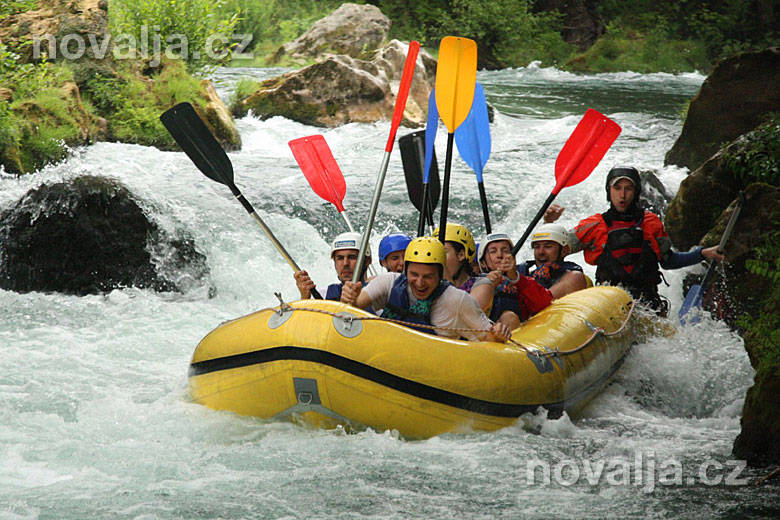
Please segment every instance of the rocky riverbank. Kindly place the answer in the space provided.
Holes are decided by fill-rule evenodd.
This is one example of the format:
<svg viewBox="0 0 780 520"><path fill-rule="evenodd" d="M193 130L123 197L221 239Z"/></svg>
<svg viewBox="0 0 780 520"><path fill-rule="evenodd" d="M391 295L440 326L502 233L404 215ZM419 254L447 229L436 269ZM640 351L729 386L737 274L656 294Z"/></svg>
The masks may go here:
<svg viewBox="0 0 780 520"><path fill-rule="evenodd" d="M780 402L777 398L780 382L780 243L780 117L780 97L776 87L780 74L780 49L772 48L761 52L744 54L722 62L707 79L692 102L681 135L666 158L668 163L687 166L692 172L682 183L666 214L665 225L675 245L684 251L696 244L713 245L718 243L739 191L745 192L746 202L732 237L726 248L726 263L722 275L705 299L705 307L743 333L746 349L756 373L754 386L748 391L742 415L742 431L734 443L734 455L756 465L780 463Z"/></svg>
<svg viewBox="0 0 780 520"><path fill-rule="evenodd" d="M192 102L228 150L240 148L241 142L232 117L208 80L200 80L191 75L182 60L164 59L158 62L153 58L120 52L108 31L108 3L104 0L75 0L71 2L39 0L37 9L11 14L0 21L0 121L0 163L7 173L23 174L63 159L72 147L99 141L117 141L155 146L164 149L175 149L175 144L158 120L158 115L174 104L183 101Z"/></svg>

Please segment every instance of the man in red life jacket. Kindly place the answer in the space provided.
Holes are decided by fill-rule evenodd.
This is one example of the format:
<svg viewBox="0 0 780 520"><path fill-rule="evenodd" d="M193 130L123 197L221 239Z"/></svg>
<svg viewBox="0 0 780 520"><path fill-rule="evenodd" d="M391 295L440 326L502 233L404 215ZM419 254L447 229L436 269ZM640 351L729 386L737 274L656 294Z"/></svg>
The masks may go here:
<svg viewBox="0 0 780 520"><path fill-rule="evenodd" d="M610 209L602 214L596 214L581 220L570 237L571 253L583 250L586 262L597 266L596 282L623 286L636 299L643 301L662 316L667 316L668 302L659 295L658 288L661 278L659 266L665 269L677 269L695 264L708 257L721 261L723 257L717 250L717 245L706 249L699 247L690 252L684 253L672 251L670 240L659 217L654 213L641 209L638 203L641 186L641 180L636 167L618 166L611 169L607 176L605 188Z"/></svg>

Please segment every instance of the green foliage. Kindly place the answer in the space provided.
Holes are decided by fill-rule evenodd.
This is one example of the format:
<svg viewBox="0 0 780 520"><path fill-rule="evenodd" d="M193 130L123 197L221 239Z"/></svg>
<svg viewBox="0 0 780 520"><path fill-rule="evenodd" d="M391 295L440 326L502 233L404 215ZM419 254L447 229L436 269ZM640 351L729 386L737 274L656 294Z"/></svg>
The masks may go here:
<svg viewBox="0 0 780 520"><path fill-rule="evenodd" d="M765 244L756 247L754 252L755 258L746 260L746 267L749 272L767 279L767 280L776 284L780 283L780 230L768 234Z"/></svg>
<svg viewBox="0 0 780 520"><path fill-rule="evenodd" d="M37 9L37 0L4 0L0 5L0 21L9 16L32 10Z"/></svg>
<svg viewBox="0 0 780 520"><path fill-rule="evenodd" d="M264 64L265 56L276 50L281 44L293 40L310 28L313 23L329 14L343 3L341 0L225 0L220 9L224 16L238 14L238 20L234 30L239 34L252 34L252 39L248 49L253 51L259 60L251 65L260 66Z"/></svg>
<svg viewBox="0 0 780 520"><path fill-rule="evenodd" d="M255 92L260 86L261 82L247 78L242 78L235 84L235 89L231 98L229 105L233 106Z"/></svg>
<svg viewBox="0 0 780 520"><path fill-rule="evenodd" d="M112 137L119 141L160 147L169 149L173 147L172 139L159 120L160 113L166 108L180 102L188 101L201 106L203 102L200 96L201 89L199 80L188 74L183 60L169 60L164 62L161 71L152 78L152 82L134 74L132 68L120 69L115 76L107 76L97 73L86 81L82 95L87 102L96 109L97 113L109 120L109 130Z"/></svg>
<svg viewBox="0 0 780 520"><path fill-rule="evenodd" d="M185 60L191 69L198 70L209 65L228 61L233 47L232 35L238 19L237 14L227 13L221 9L224 0L126 0L112 4L109 14L110 31L120 46L129 46L133 40L136 44L138 50L143 49L142 45L146 41L150 53L153 46L154 37L158 34L163 46ZM120 35L130 35L135 40L121 39Z"/></svg>
<svg viewBox="0 0 780 520"><path fill-rule="evenodd" d="M11 109L10 104L6 101L0 101L0 154L10 147L18 146L19 139L18 122Z"/></svg>
<svg viewBox="0 0 780 520"><path fill-rule="evenodd" d="M34 96L38 92L49 87L54 86L71 79L72 75L67 67L50 63L45 58L37 63L21 63L19 54L0 42L0 86L11 89L16 99Z"/></svg>
<svg viewBox="0 0 780 520"><path fill-rule="evenodd" d="M525 0L495 0L488 2L477 0L434 0L416 3L390 0L382 0L374 2L392 20L391 37L403 39L416 39L428 46L437 46L443 35L453 34L474 39L479 47L479 67L496 68L526 65L532 61L539 60L544 64L555 64L565 61L572 52L572 47L564 42L560 34L561 25L560 16L552 13L533 13L530 9L532 2Z"/></svg>
<svg viewBox="0 0 780 520"><path fill-rule="evenodd" d="M763 307L758 316L742 315L736 324L745 330L745 341L750 343L753 353L760 363L755 369L760 373L769 373L773 367L780 366L780 230L769 234L765 243L761 246L755 248L754 257L746 261L746 268L751 273L767 280L766 290L762 291Z"/></svg>
<svg viewBox="0 0 780 520"><path fill-rule="evenodd" d="M658 71L677 72L709 69L709 60L703 45L692 40L677 40L668 32L668 28L661 24L648 29L628 29L616 22L608 25L606 34L599 38L593 46L567 63L568 68L577 71L600 72L612 72L629 70L642 73L648 73Z"/></svg>
<svg viewBox="0 0 780 520"><path fill-rule="evenodd" d="M745 135L746 143L725 154L724 158L727 166L734 174L737 179L745 186L752 182L762 182L776 186L780 186L780 114L775 113L768 116L768 121Z"/></svg>
<svg viewBox="0 0 780 520"><path fill-rule="evenodd" d="M692 40L702 47L708 60L712 62L746 50L761 48L777 43L780 36L778 31L777 8L772 9L771 3L746 0L636 0L629 2L619 0L602 0L598 5L598 12L605 19L615 23L619 26L645 32L657 27L663 27L673 40Z"/></svg>

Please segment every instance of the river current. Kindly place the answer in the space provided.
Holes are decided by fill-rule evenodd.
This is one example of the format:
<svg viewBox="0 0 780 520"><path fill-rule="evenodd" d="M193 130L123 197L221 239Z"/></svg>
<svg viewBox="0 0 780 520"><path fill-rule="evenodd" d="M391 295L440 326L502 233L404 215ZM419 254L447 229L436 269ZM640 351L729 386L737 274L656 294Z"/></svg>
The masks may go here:
<svg viewBox="0 0 780 520"><path fill-rule="evenodd" d="M276 303L274 291L294 300L297 294L289 267L225 187L202 176L183 154L127 144L100 143L77 150L69 160L24 178L0 175L0 208L8 207L32 187L88 173L118 178L138 197L148 214L167 230L189 232L211 267L208 283L190 283L185 293L165 294L131 288L85 298L55 294L0 292L0 519L167 518L606 518L778 517L778 487L748 485L763 472L745 468L729 454L738 430L742 403L754 376L740 338L721 323L709 319L636 346L614 380L580 417L549 420L542 414L523 416L516 425L493 433L449 434L423 441L406 441L393 432L323 431L216 412L188 400L186 369L197 341L221 322ZM663 157L681 131L681 111L705 78L698 74L621 74L574 75L551 68L532 67L479 73L489 101L498 111L492 129L492 153L484 174L494 228L518 237L554 185L554 159L586 109L591 106L613 118L624 130L591 177L580 185L563 190L556 201L567 208L560 222L569 225L606 207L603 178L612 164L629 164L655 171L672 194L688 171L663 165ZM319 129L276 117L263 122L250 116L238 121L244 149L230 154L238 185L299 264L307 269L322 288L335 280L327 243L345 227L334 208L312 193L286 145L290 139L316 133L324 134L346 178L345 206L353 224L364 223L389 128L388 122ZM416 217L407 196L398 150L392 156L371 244L375 252L381 234L392 230L415 231ZM449 216L484 234L475 175L458 159L454 160ZM213 75L219 91L226 98L239 77L266 78L279 71L258 69L220 69ZM675 316L682 299L681 280L686 270L666 273L671 286L662 288ZM443 128L436 142L442 169L446 138ZM183 283L190 273L171 273ZM527 244L520 256L531 257ZM580 254L569 258L584 264Z"/></svg>

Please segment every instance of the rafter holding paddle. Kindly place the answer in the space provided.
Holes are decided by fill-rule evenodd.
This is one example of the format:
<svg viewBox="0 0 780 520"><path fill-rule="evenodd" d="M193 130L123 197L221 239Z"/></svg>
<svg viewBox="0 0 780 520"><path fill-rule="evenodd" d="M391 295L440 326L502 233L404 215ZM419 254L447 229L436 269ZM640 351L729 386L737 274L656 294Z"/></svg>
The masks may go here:
<svg viewBox="0 0 780 520"><path fill-rule="evenodd" d="M361 244L357 262L353 277L353 282L357 283L363 268L370 235L376 215L378 205L397 131L402 119L406 104L420 47L419 41L410 42L396 99L390 132L376 182L366 226L362 236Z"/></svg>
<svg viewBox="0 0 780 520"><path fill-rule="evenodd" d="M483 180L483 171L491 152L491 139L487 103L482 85L477 82L475 88L473 102L467 118L455 132L455 141L459 152L463 160L475 172L476 176L485 225L487 235L492 233L489 211Z"/></svg>
<svg viewBox="0 0 780 520"><path fill-rule="evenodd" d="M232 164L224 150L190 103L185 102L174 106L160 116L160 120L177 143L201 172L209 178L227 186L236 198L260 226L263 231L294 271L301 271L297 264L234 183L234 175ZM318 299L322 299L322 295L314 288L311 294Z"/></svg>
<svg viewBox="0 0 780 520"><path fill-rule="evenodd" d="M447 36L441 41L436 75L435 94L436 104L440 117L448 130L439 230L439 240L444 243L446 227L449 197L449 191L453 144L455 131L461 125L468 115L472 105L476 81L477 47L474 41L466 38Z"/></svg>
<svg viewBox="0 0 780 520"><path fill-rule="evenodd" d="M699 323L701 317L701 313L691 313L694 309L701 311L703 297L714 276L716 267L718 263L715 259L711 259L706 272L700 283L691 286L682 304L678 314L681 323L682 325ZM720 241L717 250L720 255L724 254L725 246L729 239L733 231L745 201L745 197L744 192L740 191L738 195L736 204L727 224Z"/></svg>
<svg viewBox="0 0 780 520"><path fill-rule="evenodd" d="M598 164L612 144L621 132L621 127L616 123L594 109L588 109L559 153L555 165L556 184L551 193L512 250L512 254L516 255L538 222L560 191L564 188L576 185L586 179Z"/></svg>
<svg viewBox="0 0 780 520"><path fill-rule="evenodd" d="M315 193L325 200L332 203L344 220L349 231L355 231L346 213L343 202L346 191L346 181L323 135L313 135L290 140L288 144L300 168Z"/></svg>

